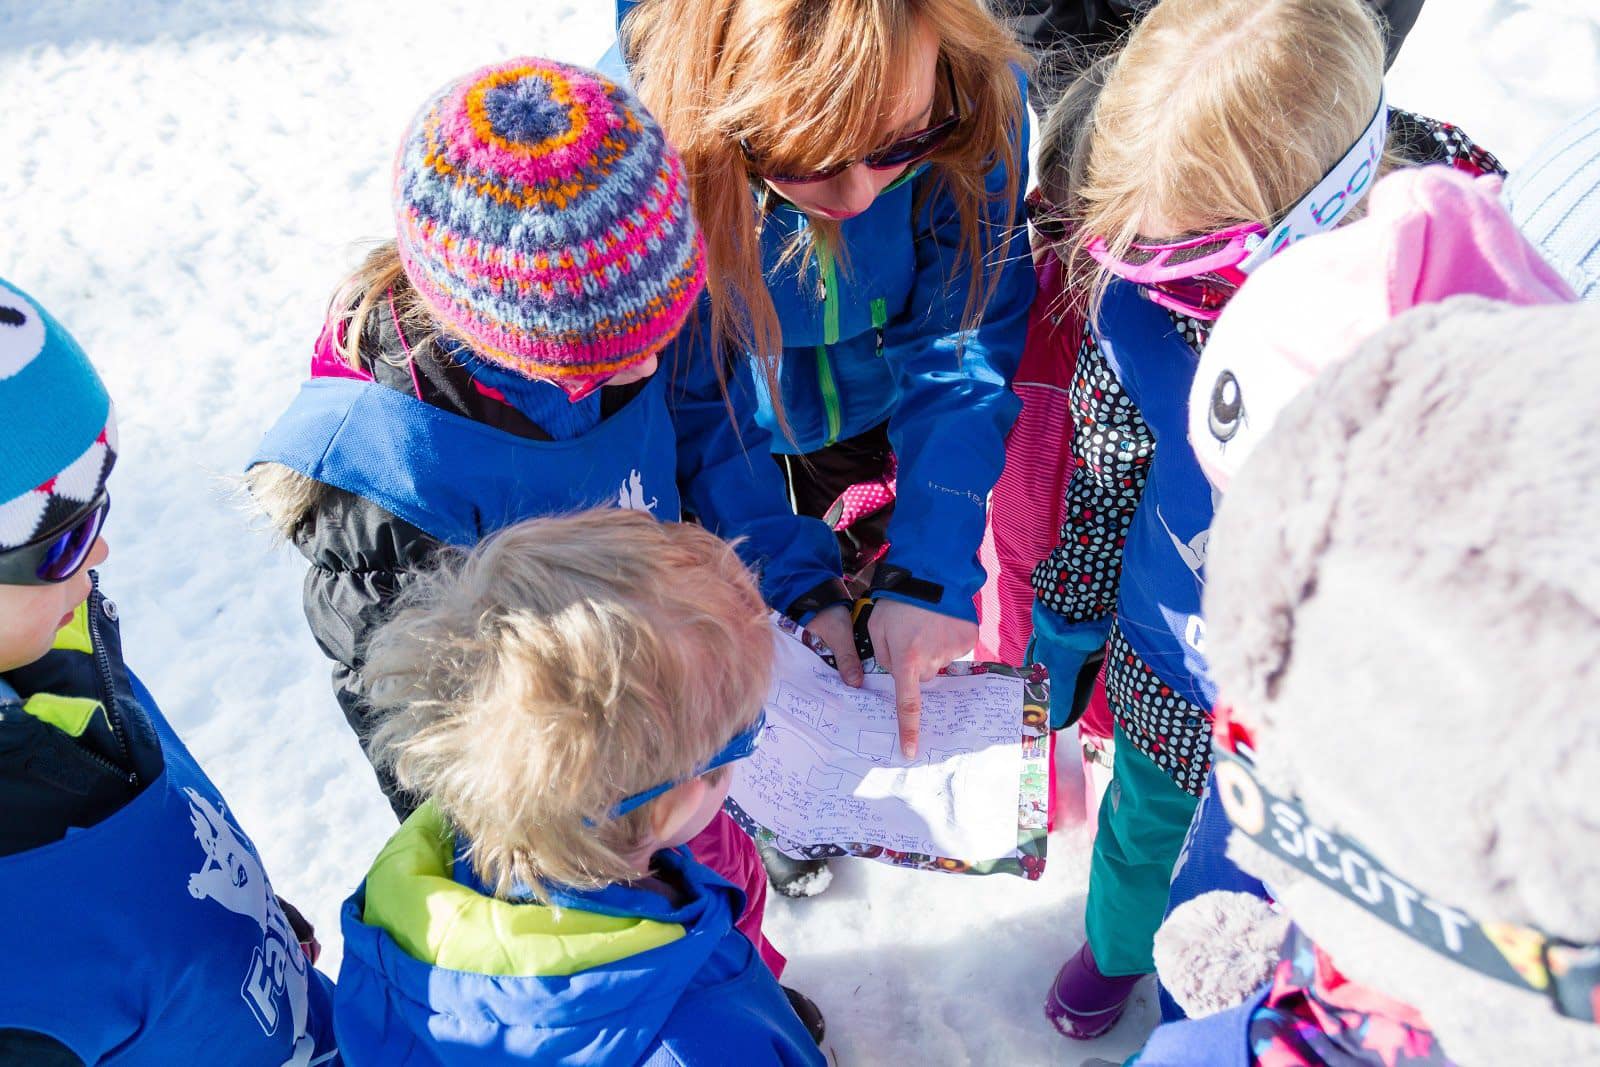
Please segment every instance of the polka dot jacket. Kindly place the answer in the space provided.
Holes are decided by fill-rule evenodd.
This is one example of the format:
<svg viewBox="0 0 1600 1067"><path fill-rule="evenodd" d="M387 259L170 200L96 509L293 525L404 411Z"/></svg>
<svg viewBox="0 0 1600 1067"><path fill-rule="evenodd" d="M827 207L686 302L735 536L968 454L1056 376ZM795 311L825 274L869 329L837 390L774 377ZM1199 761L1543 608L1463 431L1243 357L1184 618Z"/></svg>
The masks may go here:
<svg viewBox="0 0 1600 1067"><path fill-rule="evenodd" d="M1069 407L1075 423L1070 440L1078 466L1066 490L1059 544L1034 570L1031 581L1038 601L1073 625L1112 618L1105 669L1107 697L1115 720L1131 743L1165 770L1182 789L1199 796L1210 766L1210 711L1177 691L1130 644L1116 615L1128 529L1144 495L1156 449L1156 437L1091 331L1086 331L1078 352L1077 367L1069 392ZM1390 151L1419 165L1444 163L1474 174L1505 173L1497 159L1450 124L1397 109L1390 116ZM1208 323L1171 312L1172 326L1197 357L1208 337Z"/></svg>

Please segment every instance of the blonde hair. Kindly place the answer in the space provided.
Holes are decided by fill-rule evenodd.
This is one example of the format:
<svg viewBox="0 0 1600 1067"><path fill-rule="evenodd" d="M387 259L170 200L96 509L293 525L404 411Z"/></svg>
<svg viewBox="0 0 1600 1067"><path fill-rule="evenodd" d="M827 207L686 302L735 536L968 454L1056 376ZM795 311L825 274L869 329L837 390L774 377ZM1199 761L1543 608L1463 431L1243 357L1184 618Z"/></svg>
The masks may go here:
<svg viewBox="0 0 1600 1067"><path fill-rule="evenodd" d="M1371 120L1381 93L1385 54L1382 30L1365 0L1163 0L1137 27L1103 79L1086 128L1062 154L1083 156L1066 164L1076 178L1065 197L1076 229L1065 255L1075 283L1088 289L1095 309L1110 278L1084 251L1091 238L1102 237L1114 258L1121 258L1151 219L1160 219L1168 237L1246 222L1271 223L1310 190L1345 153ZM1049 142L1069 124L1047 120L1042 156L1062 150ZM1041 167L1041 184L1060 180Z"/></svg>
<svg viewBox="0 0 1600 1067"><path fill-rule="evenodd" d="M685 160L694 211L705 224L713 349L720 358L730 344L752 355L766 379L780 423L786 429L777 374L782 340L776 309L765 282L760 233L763 215L740 144L748 143L758 158L786 172L809 171L861 157L881 147L881 122L905 93L907 56L919 26L935 35L939 57L961 97L962 127L928 162L958 207L960 239L951 277L965 268L969 277L963 328L976 326L1000 276L998 257L1010 235L1022 164L1017 158L1025 112L1013 66L1028 62L1011 34L975 0L646 0L629 13L621 34L640 96ZM1000 160L1007 161L1005 226L990 226L985 210L992 198L985 185L989 173ZM811 247L839 254L838 223L809 219ZM935 117L953 105L941 77L936 94Z"/></svg>
<svg viewBox="0 0 1600 1067"><path fill-rule="evenodd" d="M394 239L375 245L358 267L341 282L330 301L325 320L336 352L350 368L365 373L370 369L366 364L382 358L398 363L426 350L435 358L447 358L435 344L446 330L432 315L404 273ZM330 487L278 463L266 462L253 465L238 481L248 494L241 500L247 511L266 520L276 536L290 541L307 529L330 495ZM405 342L402 357L383 351L369 331L374 315L391 315Z"/></svg>
<svg viewBox="0 0 1600 1067"><path fill-rule="evenodd" d="M551 883L588 889L641 876L628 857L649 840L651 804L613 821L606 816L622 798L666 781L686 780L756 716L768 686L772 649L767 613L754 580L727 543L691 524L659 523L644 513L599 509L566 516L530 520L505 529L469 553L446 553L436 570L420 578L370 644L366 667L372 705L382 718L368 742L375 763L392 768L403 788L430 798L467 842L475 871L502 898L520 884L545 901Z"/></svg>
<svg viewBox="0 0 1600 1067"><path fill-rule="evenodd" d="M337 288L330 302L327 317L337 351L353 369L362 370L363 340L372 314L392 314L397 328L402 331L408 351L415 351L439 338L445 331L404 273L396 242L392 239L380 243L370 251L363 261ZM379 358L386 354L373 350L365 354L370 358ZM469 340L461 335L460 340L469 345Z"/></svg>

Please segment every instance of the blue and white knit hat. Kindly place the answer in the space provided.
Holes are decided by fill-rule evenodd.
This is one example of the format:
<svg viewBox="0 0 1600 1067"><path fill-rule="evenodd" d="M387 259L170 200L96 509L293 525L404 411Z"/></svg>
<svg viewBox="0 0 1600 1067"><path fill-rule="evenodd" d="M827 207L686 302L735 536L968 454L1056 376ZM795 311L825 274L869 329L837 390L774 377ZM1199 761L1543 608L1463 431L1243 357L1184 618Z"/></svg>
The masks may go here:
<svg viewBox="0 0 1600 1067"><path fill-rule="evenodd" d="M26 295L0 278L0 427L0 552L15 548L66 522L98 496L116 459L116 433L109 393L79 345L61 325Z"/></svg>
<svg viewBox="0 0 1600 1067"><path fill-rule="evenodd" d="M1596 107L1546 141L1525 165L1512 173L1504 188L1503 197L1518 227L1584 300L1600 300L1600 107Z"/></svg>

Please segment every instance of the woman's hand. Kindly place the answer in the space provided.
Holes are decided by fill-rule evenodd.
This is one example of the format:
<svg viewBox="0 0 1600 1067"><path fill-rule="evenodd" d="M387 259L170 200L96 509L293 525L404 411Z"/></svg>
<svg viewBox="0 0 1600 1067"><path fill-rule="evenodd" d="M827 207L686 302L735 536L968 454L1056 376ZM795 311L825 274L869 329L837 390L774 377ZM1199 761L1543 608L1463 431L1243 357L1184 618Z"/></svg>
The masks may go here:
<svg viewBox="0 0 1600 1067"><path fill-rule="evenodd" d="M848 605L838 604L820 611L806 624L806 629L826 643L834 653L837 668L844 682L851 687L859 687L863 684L864 673L855 644L852 619Z"/></svg>
<svg viewBox="0 0 1600 1067"><path fill-rule="evenodd" d="M940 668L971 650L976 643L977 627L975 623L955 618L897 600L880 599L875 602L868 624L875 657L890 673L894 682L901 749L907 760L916 757L921 709L920 685L935 677Z"/></svg>

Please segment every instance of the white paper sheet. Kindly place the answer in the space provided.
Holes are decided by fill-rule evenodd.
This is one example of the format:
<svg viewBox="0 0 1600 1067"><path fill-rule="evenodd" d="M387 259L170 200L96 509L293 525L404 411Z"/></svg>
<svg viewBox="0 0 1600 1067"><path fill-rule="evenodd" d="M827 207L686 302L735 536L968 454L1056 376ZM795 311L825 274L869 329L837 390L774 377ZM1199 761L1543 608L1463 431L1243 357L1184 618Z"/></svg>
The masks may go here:
<svg viewBox="0 0 1600 1067"><path fill-rule="evenodd" d="M981 861L1012 854L1017 849L1019 784L1022 767L1023 684L1019 678L998 674L942 676L924 686L918 757L908 763L899 752L893 683L888 675L868 673L863 689L852 689L796 636L775 628L776 662L766 707L767 731L754 755L738 763L730 795L752 820L775 833L779 847L791 852L805 846L850 842L875 845L898 851Z"/></svg>

